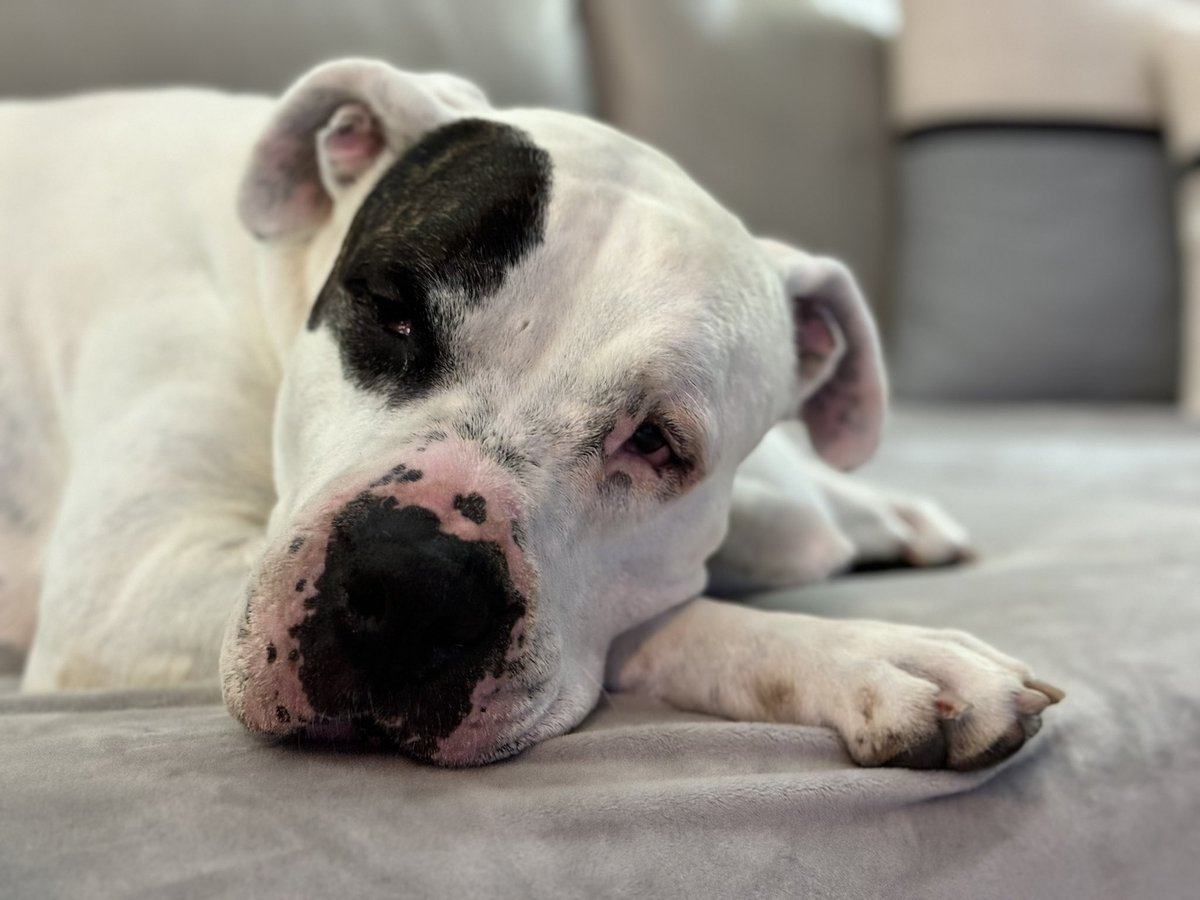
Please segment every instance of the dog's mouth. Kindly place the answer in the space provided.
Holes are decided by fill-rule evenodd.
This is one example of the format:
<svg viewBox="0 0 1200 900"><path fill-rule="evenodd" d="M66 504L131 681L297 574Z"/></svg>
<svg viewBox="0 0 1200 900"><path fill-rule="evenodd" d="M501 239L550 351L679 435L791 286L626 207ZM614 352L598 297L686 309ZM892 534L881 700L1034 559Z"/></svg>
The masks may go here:
<svg viewBox="0 0 1200 900"><path fill-rule="evenodd" d="M528 737L556 695L550 681L557 655L526 636L527 622L515 608L502 634L474 653L448 661L406 660L403 646L381 661L379 653L357 654L353 643L339 634L343 626L311 616L284 630L270 615L261 622L252 614L241 632L240 654L223 681L227 707L250 731L307 745L348 744L394 750L419 761L450 766L478 765L514 754L532 742Z"/></svg>
<svg viewBox="0 0 1200 900"><path fill-rule="evenodd" d="M415 716L382 715L377 711L348 711L332 714L312 713L263 729L254 728L284 746L305 750L373 751L400 754L422 763L451 767L481 766L516 754L548 735L543 733L547 712L554 707L558 692L547 683L526 688L515 683L499 683L489 675L471 690L472 706L462 718L448 730L436 727L438 722L450 723L447 716L435 715L433 731L428 720L420 719L420 706L414 701ZM425 708L442 712L436 697L426 698Z"/></svg>

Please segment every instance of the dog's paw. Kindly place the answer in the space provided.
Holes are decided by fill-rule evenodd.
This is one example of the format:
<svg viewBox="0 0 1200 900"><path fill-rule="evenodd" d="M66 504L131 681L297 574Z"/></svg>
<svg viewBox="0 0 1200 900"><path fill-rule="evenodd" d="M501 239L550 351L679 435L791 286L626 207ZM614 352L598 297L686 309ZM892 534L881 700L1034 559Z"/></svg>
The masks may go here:
<svg viewBox="0 0 1200 900"><path fill-rule="evenodd" d="M840 685L836 707L828 715L845 742L851 756L859 765L970 770L992 765L1015 753L1040 728L1043 709L1063 699L1063 691L1035 678L1027 666L966 633L868 622L846 623L847 635L838 655L845 671L831 673Z"/></svg>
<svg viewBox="0 0 1200 900"><path fill-rule="evenodd" d="M944 566L974 559L975 555L967 531L935 502L923 498L881 494L838 521L855 545L855 562L864 566L907 565L919 567Z"/></svg>
<svg viewBox="0 0 1200 900"><path fill-rule="evenodd" d="M725 541L710 562L715 582L735 593L807 584L823 580L849 567L856 549L819 503L801 501L748 478L739 478Z"/></svg>
<svg viewBox="0 0 1200 900"><path fill-rule="evenodd" d="M893 498L890 502L892 511L904 524L901 551L905 561L914 566L931 566L946 565L970 560L975 557L970 538L965 528L954 519L935 502L922 498Z"/></svg>

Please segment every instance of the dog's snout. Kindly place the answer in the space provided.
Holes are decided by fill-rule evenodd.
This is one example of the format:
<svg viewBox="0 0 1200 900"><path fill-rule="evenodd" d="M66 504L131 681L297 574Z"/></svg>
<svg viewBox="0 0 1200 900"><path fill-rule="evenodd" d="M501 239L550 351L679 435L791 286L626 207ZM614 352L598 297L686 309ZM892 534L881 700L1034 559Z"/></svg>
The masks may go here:
<svg viewBox="0 0 1200 900"><path fill-rule="evenodd" d="M514 623L524 612L523 598L514 590L504 550L497 542L455 534L434 509L415 503L404 505L393 496L366 493L346 505L332 520L323 569L307 602L310 613L291 633L299 643L302 687L316 715L409 715L425 694L445 692L447 685L477 681L488 660L505 653Z"/></svg>
<svg viewBox="0 0 1200 900"><path fill-rule="evenodd" d="M487 710L484 730L472 729L473 741L485 735L500 741L531 699L525 684L539 676L526 670L534 642L528 635L537 605L538 577L534 561L521 546L529 522L513 481L466 448L445 440L415 448L411 457L381 473L362 467L302 512L263 563L237 639L245 681L238 683L237 715L254 730L278 735L302 731L321 736L342 727L395 741L407 754L426 759L469 717Z"/></svg>
<svg viewBox="0 0 1200 900"><path fill-rule="evenodd" d="M335 527L334 544L322 587L326 602L340 603L344 611L340 640L349 659L362 665L370 676L420 678L463 659L486 646L508 600L502 556L492 544L465 541L439 531L437 515L418 506L398 508L386 501L372 501Z"/></svg>

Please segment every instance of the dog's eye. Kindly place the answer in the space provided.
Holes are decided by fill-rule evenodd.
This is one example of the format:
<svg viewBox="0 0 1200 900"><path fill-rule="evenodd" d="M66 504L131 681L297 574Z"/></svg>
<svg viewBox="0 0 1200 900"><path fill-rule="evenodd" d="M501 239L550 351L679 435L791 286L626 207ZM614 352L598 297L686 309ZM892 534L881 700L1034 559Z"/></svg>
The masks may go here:
<svg viewBox="0 0 1200 900"><path fill-rule="evenodd" d="M408 337L412 332L412 320L403 303L375 296L371 298L376 310L377 319L385 330L399 336Z"/></svg>
<svg viewBox="0 0 1200 900"><path fill-rule="evenodd" d="M667 464L674 456L669 443L661 428L648 422L643 422L625 442L624 449L643 457L652 465L659 466Z"/></svg>
<svg viewBox="0 0 1200 900"><path fill-rule="evenodd" d="M372 319L380 325L385 332L407 338L413 331L414 316L411 307L405 300L383 295L372 291L366 281L360 278L351 278L346 281L345 290L358 308L365 312L369 311L367 321Z"/></svg>
<svg viewBox="0 0 1200 900"><path fill-rule="evenodd" d="M643 423L628 440L629 448L644 455L652 454L667 444L666 439L660 428L648 423Z"/></svg>

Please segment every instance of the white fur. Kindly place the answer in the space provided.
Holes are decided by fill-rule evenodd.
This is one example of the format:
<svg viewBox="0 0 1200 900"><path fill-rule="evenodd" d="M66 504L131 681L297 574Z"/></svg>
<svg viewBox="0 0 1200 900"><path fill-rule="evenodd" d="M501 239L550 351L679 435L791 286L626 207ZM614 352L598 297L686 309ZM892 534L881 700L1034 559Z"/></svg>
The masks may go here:
<svg viewBox="0 0 1200 900"><path fill-rule="evenodd" d="M966 536L935 507L878 495L804 454L773 425L834 384L864 398L839 420L805 416L837 462L858 461L874 447L884 382L837 383L846 357L870 375L879 361L873 329L850 277L836 264L757 240L665 157L603 126L558 112L492 109L471 85L445 76L411 76L371 62L324 66L287 94L281 115L270 100L187 91L105 95L57 102L0 106L0 318L0 439L7 442L0 481L0 638L29 649L26 690L164 684L215 677L224 637L227 701L239 716L245 703L229 674L255 665L236 630L292 534L360 473L388 469L421 432L485 407L490 427L545 464L519 486L521 504L538 512L528 541L538 565L537 652L546 677L535 716L505 725L516 747L577 724L595 701L610 644L625 631L609 675L617 686L650 691L689 708L742 717L766 716L838 728L861 763L884 762L889 745L875 732L925 736L939 691L950 690L981 717L953 752L968 759L1015 721L1025 670L966 638L899 626L773 616L693 598L704 588L706 560L721 546L731 515L735 530L718 557L750 584L779 585L821 578L857 559L943 563L964 552ZM330 331L302 327L359 204L388 165L424 130L469 114L516 125L552 156L555 177L545 242L509 273L499 294L463 321L460 339L476 353L459 386L397 411L344 380ZM621 387L633 372L704 434L704 479L665 503L639 487L619 512L597 501L597 484L561 463L597 389ZM254 145L314 85L332 86L379 116L387 144L376 160L320 161L326 200L273 217L262 198L243 192L242 218L271 239L257 242L238 220L234 199ZM836 351L798 382L793 316L799 292L817 296ZM794 684L794 702L755 707L748 684ZM855 698L874 690L881 710L873 730L855 717ZM895 669L897 660L918 660L922 677Z"/></svg>

